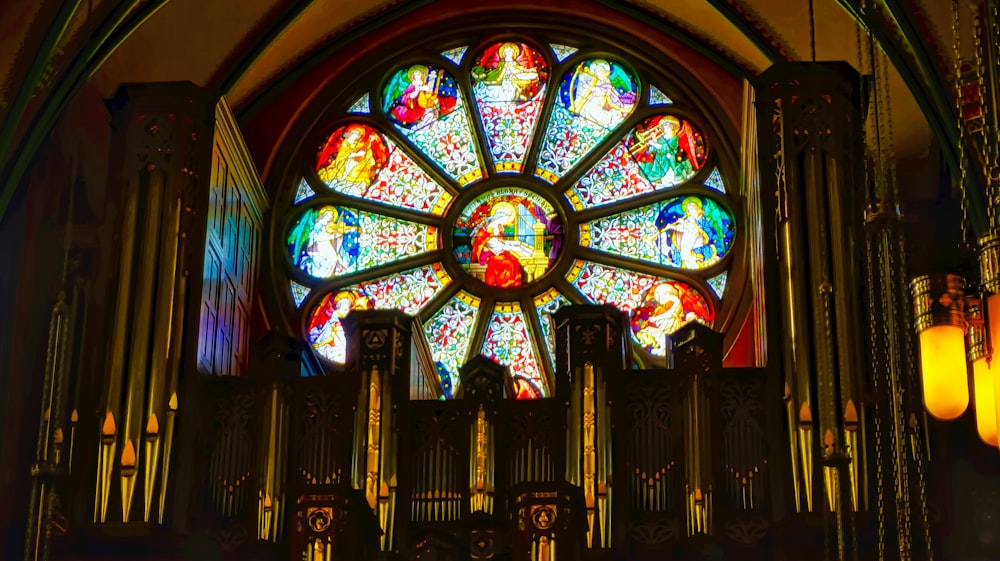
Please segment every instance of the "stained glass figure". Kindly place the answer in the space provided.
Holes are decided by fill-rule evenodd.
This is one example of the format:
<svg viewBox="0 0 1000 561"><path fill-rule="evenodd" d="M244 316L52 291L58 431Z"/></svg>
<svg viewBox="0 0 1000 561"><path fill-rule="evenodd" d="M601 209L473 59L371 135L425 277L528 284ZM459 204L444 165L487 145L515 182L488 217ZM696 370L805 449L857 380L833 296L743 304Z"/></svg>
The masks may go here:
<svg viewBox="0 0 1000 561"><path fill-rule="evenodd" d="M471 72L473 91L482 120L490 152L498 172L520 172L537 122L548 79L547 65L541 54L526 44L507 42L491 45L477 58Z"/></svg>
<svg viewBox="0 0 1000 561"><path fill-rule="evenodd" d="M293 301L296 307L299 307L305 299L308 294L310 289L293 281L290 281L290 288Z"/></svg>
<svg viewBox="0 0 1000 561"><path fill-rule="evenodd" d="M412 257L437 248L437 232L435 227L339 206L329 205L306 210L292 227L288 237L288 251L294 265L313 278L332 278L394 262L407 257Z"/></svg>
<svg viewBox="0 0 1000 561"><path fill-rule="evenodd" d="M341 320L354 310L365 310L371 308L371 301L358 289L346 289L337 292L328 294L322 298L310 317L307 334L311 344L320 356L335 363L341 364L345 363L347 346L346 339L346 334Z"/></svg>
<svg viewBox="0 0 1000 561"><path fill-rule="evenodd" d="M564 77L542 143L535 175L541 179L553 183L607 136L634 110L637 101L638 87L635 77L619 63L599 58L584 60Z"/></svg>
<svg viewBox="0 0 1000 561"><path fill-rule="evenodd" d="M351 196L368 199L395 206L440 215L446 210L453 197L446 189L437 183L392 142L369 125L355 123L340 127L331 134L318 153L316 168L319 178L333 190Z"/></svg>
<svg viewBox="0 0 1000 561"><path fill-rule="evenodd" d="M732 246L734 234L732 215L712 198L694 195L684 197L679 197L595 220L581 226L581 245L622 256L651 262L667 266L692 270L707 268L723 258Z"/></svg>
<svg viewBox="0 0 1000 561"><path fill-rule="evenodd" d="M536 308L537 313L543 336L548 353L550 370L555 371L555 321L554 316L557 311L564 306L572 304L569 300L555 288L551 288L543 294L535 297L533 302Z"/></svg>
<svg viewBox="0 0 1000 561"><path fill-rule="evenodd" d="M726 189L724 181L718 169L713 169L713 170L705 181L705 185L721 193L726 193Z"/></svg>
<svg viewBox="0 0 1000 561"><path fill-rule="evenodd" d="M550 46L556 58L559 62L562 62L577 51L578 49L572 47L561 45L555 44L551 44Z"/></svg>
<svg viewBox="0 0 1000 561"><path fill-rule="evenodd" d="M293 204L296 204L316 195L312 188L304 178L300 182L293 200Z"/></svg>
<svg viewBox="0 0 1000 561"><path fill-rule="evenodd" d="M417 313L436 295L451 282L451 278L438 263L383 277L332 292L323 297L311 313L307 325L307 337L311 345L322 358L343 365L346 355L346 337L341 320L354 310L377 309L397 309L412 315Z"/></svg>
<svg viewBox="0 0 1000 561"><path fill-rule="evenodd" d="M457 260L469 274L489 285L500 288L514 288L537 280L551 267L560 251L562 240L562 224L552 205L540 196L525 189L515 188L501 188L489 191L473 200L464 208L455 225L454 243Z"/></svg>
<svg viewBox="0 0 1000 561"><path fill-rule="evenodd" d="M566 197L577 210L599 206L651 192L668 188L688 180L703 166L708 155L702 135L687 121L668 115L659 115L644 120L610 151L566 193Z"/></svg>
<svg viewBox="0 0 1000 561"><path fill-rule="evenodd" d="M441 55L452 62L456 65L460 65L468 48L467 46L463 46L445 51L441 53Z"/></svg>
<svg viewBox="0 0 1000 561"><path fill-rule="evenodd" d="M710 279L707 281L710 287L711 287L717 298L721 300L723 296L727 282L728 272L724 272L719 275Z"/></svg>
<svg viewBox="0 0 1000 561"><path fill-rule="evenodd" d="M370 113L370 103L369 94L366 93L357 100L348 110L349 113L368 114Z"/></svg>
<svg viewBox="0 0 1000 561"><path fill-rule="evenodd" d="M515 398L520 399L533 399L548 396L548 391L543 380L537 352L533 344L533 340L519 302L496 303L488 325L485 339L481 351L482 355L498 363L508 367L515 387Z"/></svg>
<svg viewBox="0 0 1000 561"><path fill-rule="evenodd" d="M461 367L466 363L469 348L478 314L480 302L479 298L465 291L460 291L435 313L424 325L424 331L437 371L441 377L441 384L447 398L453 397L460 384L459 374Z"/></svg>
<svg viewBox="0 0 1000 561"><path fill-rule="evenodd" d="M468 114L454 78L444 70L436 67L417 64L398 71L391 77L384 90L383 110L400 131L436 164L461 185L466 185L481 178L483 174L479 161L477 144L474 140Z"/></svg>
<svg viewBox="0 0 1000 561"><path fill-rule="evenodd" d="M669 105L673 103L671 99L659 89L656 86L650 85L649 88L648 104L651 106L664 105Z"/></svg>
<svg viewBox="0 0 1000 561"><path fill-rule="evenodd" d="M567 278L587 299L596 304L611 304L630 315L633 339L654 356L664 356L666 337L691 321L698 321L710 326L714 320L714 311L702 295L689 285L678 281L587 261L577 260L567 274Z"/></svg>

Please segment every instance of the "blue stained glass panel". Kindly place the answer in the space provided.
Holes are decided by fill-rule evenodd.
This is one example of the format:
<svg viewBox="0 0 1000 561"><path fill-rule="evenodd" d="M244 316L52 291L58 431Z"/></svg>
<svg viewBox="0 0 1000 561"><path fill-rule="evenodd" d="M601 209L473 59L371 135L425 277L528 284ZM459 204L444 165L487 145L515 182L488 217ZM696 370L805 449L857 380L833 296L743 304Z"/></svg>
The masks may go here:
<svg viewBox="0 0 1000 561"><path fill-rule="evenodd" d="M464 55L468 48L467 46L463 46L445 51L440 54L452 62L456 65L460 65L464 56Z"/></svg>
<svg viewBox="0 0 1000 561"><path fill-rule="evenodd" d="M310 289L293 281L290 281L290 288L293 301L296 307L300 306L308 294Z"/></svg>
<svg viewBox="0 0 1000 561"><path fill-rule="evenodd" d="M316 195L312 188L304 178L300 182L295 195L293 203L296 204Z"/></svg>
<svg viewBox="0 0 1000 561"><path fill-rule="evenodd" d="M708 284L712 289L718 299L722 299L725 289L727 281L728 272L724 272L719 275L708 280Z"/></svg>
<svg viewBox="0 0 1000 561"><path fill-rule="evenodd" d="M709 176L705 181L705 185L721 193L726 193L726 189L724 181L718 169L714 169Z"/></svg>
<svg viewBox="0 0 1000 561"><path fill-rule="evenodd" d="M660 90L656 86L650 85L649 90L648 103L650 106L663 105L669 105L674 102Z"/></svg>
<svg viewBox="0 0 1000 561"><path fill-rule="evenodd" d="M560 62L564 61L578 50L576 48L563 45L555 44L551 44L550 46L557 60Z"/></svg>
<svg viewBox="0 0 1000 561"><path fill-rule="evenodd" d="M351 106L348 110L349 113L368 114L370 113L370 101L369 94L366 93L353 104Z"/></svg>

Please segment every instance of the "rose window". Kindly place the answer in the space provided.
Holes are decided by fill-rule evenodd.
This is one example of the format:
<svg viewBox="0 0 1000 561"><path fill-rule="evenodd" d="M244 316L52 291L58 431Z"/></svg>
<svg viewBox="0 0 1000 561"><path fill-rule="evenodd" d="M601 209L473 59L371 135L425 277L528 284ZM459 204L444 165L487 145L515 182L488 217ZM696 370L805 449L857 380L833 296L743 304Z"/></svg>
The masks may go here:
<svg viewBox="0 0 1000 561"><path fill-rule="evenodd" d="M446 398L456 395L460 367L478 353L508 367L518 398L548 397L554 361L553 313L573 303L611 304L628 314L636 358L647 367L663 363L668 335L693 320L713 327L724 298L737 228L725 182L704 123L692 109L668 97L670 82L637 71L627 59L568 46L514 40L491 42L482 47L453 49L419 62L398 66L337 116L310 157L310 171L300 180L283 227L291 299L301 320L304 337L332 372L345 362L346 342L342 319L354 309L397 309L419 318Z"/></svg>

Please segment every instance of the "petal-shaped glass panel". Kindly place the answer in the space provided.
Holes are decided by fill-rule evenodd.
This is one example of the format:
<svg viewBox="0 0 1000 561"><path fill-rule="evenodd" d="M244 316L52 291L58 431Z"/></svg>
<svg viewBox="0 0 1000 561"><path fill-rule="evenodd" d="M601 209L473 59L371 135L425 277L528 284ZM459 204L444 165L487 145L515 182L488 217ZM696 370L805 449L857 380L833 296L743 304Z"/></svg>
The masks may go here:
<svg viewBox="0 0 1000 561"><path fill-rule="evenodd" d="M712 198L690 194L595 220L581 226L581 245L622 256L651 262L667 266L694 270L706 268L721 260L732 247L734 229L732 215Z"/></svg>
<svg viewBox="0 0 1000 561"><path fill-rule="evenodd" d="M479 310L480 298L465 291L461 291L453 297L433 316L424 325L424 330L432 356L440 376L443 389L447 398L454 396L460 383L459 374L460 369L466 362L468 351Z"/></svg>
<svg viewBox="0 0 1000 561"><path fill-rule="evenodd" d="M619 63L603 59L589 59L582 62L572 71L566 74L561 84L558 97L552 107L551 114L542 144L535 176L553 184L635 110L638 88L636 78Z"/></svg>
<svg viewBox="0 0 1000 561"><path fill-rule="evenodd" d="M485 339L481 351L482 355L509 368L515 387L516 399L530 399L548 396L548 390L545 385L533 340L519 302L503 302L496 304L488 325Z"/></svg>
<svg viewBox="0 0 1000 561"><path fill-rule="evenodd" d="M630 198L646 193L671 187L688 180L704 165L707 153L702 135L692 127L689 122L670 115L658 115L645 120L637 126L566 193L566 197L577 210L595 207Z"/></svg>
<svg viewBox="0 0 1000 561"><path fill-rule="evenodd" d="M540 325L549 356L551 370L555 371L555 359L556 355L555 346L555 332L554 315L561 307L572 304L569 300L554 288L552 288L542 294L535 297L533 301L537 311Z"/></svg>
<svg viewBox="0 0 1000 561"><path fill-rule="evenodd" d="M332 189L346 195L373 200L390 205L440 215L446 210L453 196L438 184L390 140L368 125L355 123L340 127L331 134L318 154L316 168L319 177Z"/></svg>
<svg viewBox="0 0 1000 561"><path fill-rule="evenodd" d="M322 298L310 315L307 326L307 338L320 357L332 362L342 364L346 355L346 337L341 320L354 310L377 309L396 309L408 314L416 314L435 296L452 281L439 263L363 282L328 294Z"/></svg>
<svg viewBox="0 0 1000 561"><path fill-rule="evenodd" d="M326 205L305 210L292 227L288 237L288 251L294 265L313 278L331 278L368 269L437 249L437 231L435 227L340 206Z"/></svg>
<svg viewBox="0 0 1000 561"><path fill-rule="evenodd" d="M506 42L491 45L477 58L472 70L473 91L482 120L488 146L498 172L520 172L531 138L536 126L548 79L548 70L545 60L539 52L525 44Z"/></svg>
<svg viewBox="0 0 1000 561"><path fill-rule="evenodd" d="M666 337L691 321L698 321L710 326L714 320L714 310L706 299L695 289L686 283L586 261L578 260L567 274L567 279L592 303L613 305L629 315L633 339L654 356L664 356L666 347Z"/></svg>
<svg viewBox="0 0 1000 561"><path fill-rule="evenodd" d="M467 109L453 77L441 68L418 64L398 71L391 77L383 92L383 110L401 132L435 163L462 186L482 178L483 174L479 161L477 144L474 140Z"/></svg>

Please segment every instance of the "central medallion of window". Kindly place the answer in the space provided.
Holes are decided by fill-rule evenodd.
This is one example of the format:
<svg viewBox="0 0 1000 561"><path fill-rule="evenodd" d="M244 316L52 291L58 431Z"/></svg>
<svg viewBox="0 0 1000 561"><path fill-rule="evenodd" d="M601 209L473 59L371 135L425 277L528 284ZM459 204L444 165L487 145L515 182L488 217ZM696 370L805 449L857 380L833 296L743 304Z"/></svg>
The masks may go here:
<svg viewBox="0 0 1000 561"><path fill-rule="evenodd" d="M319 358L334 371L346 361L347 344L342 319L355 310L396 309L417 317L423 329L444 399L457 395L462 365L479 354L507 367L516 398L549 397L555 364L554 315L563 305L593 303L613 306L628 314L635 355L648 366L662 364L667 336L691 320L714 325L731 268L737 224L716 155L711 151L697 111L663 93L673 91L655 69L641 68L606 52L525 39L489 41L473 49L453 48L406 64L380 67L364 92L345 102L316 134L317 144L285 216L279 219L291 295L304 334Z"/></svg>
<svg viewBox="0 0 1000 561"><path fill-rule="evenodd" d="M551 204L533 192L519 188L500 188L485 192L464 207L456 222L453 236L455 253L459 263L468 274L490 286L500 288L516 288L533 282L545 275L555 262L562 244L562 223Z"/></svg>

